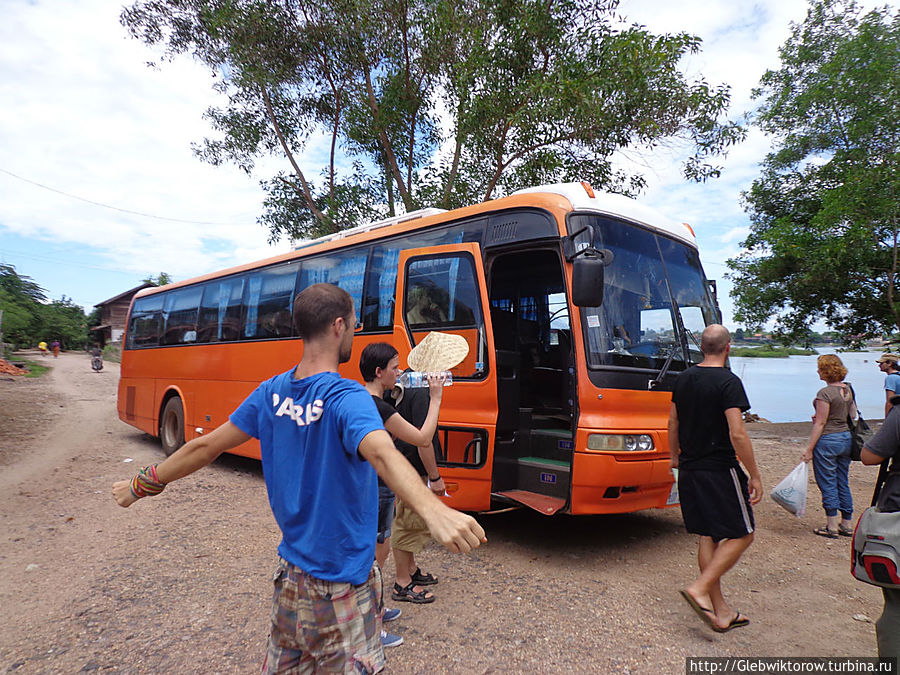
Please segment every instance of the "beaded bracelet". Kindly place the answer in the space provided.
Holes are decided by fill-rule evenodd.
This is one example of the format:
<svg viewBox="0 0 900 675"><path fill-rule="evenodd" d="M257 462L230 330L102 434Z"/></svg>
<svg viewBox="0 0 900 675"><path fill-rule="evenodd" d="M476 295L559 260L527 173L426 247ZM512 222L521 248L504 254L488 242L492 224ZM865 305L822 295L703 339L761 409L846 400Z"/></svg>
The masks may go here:
<svg viewBox="0 0 900 675"><path fill-rule="evenodd" d="M135 498L139 498L158 495L162 492L166 485L166 483L160 481L157 472L157 465L154 464L140 469L139 473L132 479L131 486L131 491Z"/></svg>

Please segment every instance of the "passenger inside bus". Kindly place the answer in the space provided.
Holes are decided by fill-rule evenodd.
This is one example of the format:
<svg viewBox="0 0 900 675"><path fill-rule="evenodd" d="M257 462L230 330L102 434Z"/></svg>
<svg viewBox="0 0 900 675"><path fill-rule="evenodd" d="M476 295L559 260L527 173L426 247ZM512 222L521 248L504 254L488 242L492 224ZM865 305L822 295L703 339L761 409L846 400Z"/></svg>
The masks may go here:
<svg viewBox="0 0 900 675"><path fill-rule="evenodd" d="M447 319L446 303L442 302L438 289L425 284L417 284L410 287L407 297L407 321L411 326L438 323L445 323Z"/></svg>

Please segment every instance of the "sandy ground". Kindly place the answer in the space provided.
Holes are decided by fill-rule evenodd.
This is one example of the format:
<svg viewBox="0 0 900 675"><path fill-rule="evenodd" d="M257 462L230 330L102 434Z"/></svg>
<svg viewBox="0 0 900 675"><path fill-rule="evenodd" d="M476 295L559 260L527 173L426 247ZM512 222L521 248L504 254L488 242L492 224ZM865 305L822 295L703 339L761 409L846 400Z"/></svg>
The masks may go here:
<svg viewBox="0 0 900 675"><path fill-rule="evenodd" d="M86 354L64 353L41 380L0 377L0 673L253 673L259 669L266 635L277 529L270 514L258 462L229 457L169 487L163 495L123 510L113 503L110 484L163 457L157 442L119 421L115 411L117 366L93 373ZM849 575L848 539L828 540L812 535L811 528L824 522L817 488L810 483L809 514L799 521L767 498L756 508L758 539L725 581L725 594L753 623L720 636L704 626L676 593L695 576L695 539L683 531L678 510L667 509L617 516L547 518L526 510L480 517L490 542L471 555L455 556L432 545L422 555L423 568L438 575L437 602L422 606L399 603L404 615L389 627L405 637L405 644L388 652L389 673L684 673L686 656L875 656L874 620L881 611L880 589L855 582ZM750 429L767 492L796 464L810 424L757 424ZM850 478L859 513L868 502L876 469L853 464ZM393 579L391 561L384 576Z"/></svg>

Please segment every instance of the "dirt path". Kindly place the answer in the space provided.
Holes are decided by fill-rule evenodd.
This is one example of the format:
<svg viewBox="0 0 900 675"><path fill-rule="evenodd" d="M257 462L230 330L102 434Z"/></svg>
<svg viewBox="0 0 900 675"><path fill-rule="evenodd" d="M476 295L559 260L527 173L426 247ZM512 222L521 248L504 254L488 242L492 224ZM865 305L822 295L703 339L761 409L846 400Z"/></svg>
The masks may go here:
<svg viewBox="0 0 900 675"><path fill-rule="evenodd" d="M118 421L115 410L117 367L110 363L101 374L92 373L87 355L67 353L49 362L54 372L40 380L0 380L0 672L31 673L251 673L257 671L264 646L277 529L269 512L258 462L228 457L170 487L165 494L123 511L110 498L110 483L163 456L157 442ZM726 593L752 621L751 626L718 636L704 627L676 594L694 576L694 538L684 533L677 510L653 511L623 516L546 518L524 511L481 517L490 543L470 556L454 556L432 546L423 554L424 567L439 576L438 601L425 607L399 603L404 615L393 625L406 643L387 653L390 673L683 673L685 656L874 656L874 620L881 611L879 589L855 583L848 573L848 540L828 541L810 534L823 518L817 489L811 484L809 515L799 522L767 499L757 509L758 539L726 581ZM767 490L795 465L810 425L754 425L751 430ZM859 512L867 503L876 470L858 465L851 468L851 483ZM384 577L392 579L391 562Z"/></svg>

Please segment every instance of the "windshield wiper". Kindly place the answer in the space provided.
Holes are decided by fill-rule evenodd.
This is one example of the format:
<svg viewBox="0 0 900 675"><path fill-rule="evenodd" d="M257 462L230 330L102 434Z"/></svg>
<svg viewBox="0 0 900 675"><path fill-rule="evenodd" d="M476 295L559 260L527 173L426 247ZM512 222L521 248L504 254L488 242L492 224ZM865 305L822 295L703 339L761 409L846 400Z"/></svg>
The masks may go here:
<svg viewBox="0 0 900 675"><path fill-rule="evenodd" d="M648 382L648 390L656 389L662 382L666 376L670 368L675 355L680 348L682 352L684 360L686 366L690 364L689 347L687 340L687 330L684 325L680 312L680 308L673 296L672 303L674 311L677 332L679 337L678 344L678 348L673 348L656 377ZM696 340L691 334L691 338L696 342Z"/></svg>
<svg viewBox="0 0 900 675"><path fill-rule="evenodd" d="M648 382L648 389L651 390L655 389L660 385L667 374L673 360L677 352L683 348L680 343L676 345L673 345L673 349L671 350L657 376Z"/></svg>

